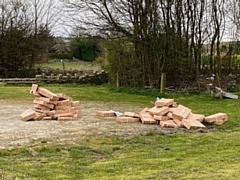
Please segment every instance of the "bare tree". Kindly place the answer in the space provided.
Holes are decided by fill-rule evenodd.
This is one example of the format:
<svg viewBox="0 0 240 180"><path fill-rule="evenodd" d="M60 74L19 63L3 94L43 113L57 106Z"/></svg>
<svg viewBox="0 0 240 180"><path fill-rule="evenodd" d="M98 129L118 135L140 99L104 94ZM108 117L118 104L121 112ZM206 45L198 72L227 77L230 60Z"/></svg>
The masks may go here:
<svg viewBox="0 0 240 180"><path fill-rule="evenodd" d="M205 44L210 42L210 67L211 73L216 73L221 74L221 52L220 43L225 32L225 16L226 0L130 0L104 0L100 1L96 0L92 1L86 0L79 1L75 0L64 0L68 8L67 10L76 21L82 32L99 33L103 36L108 37L108 42L114 38L124 38L126 44L126 38L132 45L132 56L128 56L128 64L123 59L125 51L120 45L116 48L118 63L112 63L112 71L120 80L120 85L131 84L130 82L125 83L127 78L131 81L136 79L138 87L148 85L155 83L158 87L161 73L166 71L168 82L180 84L183 82L191 83L200 75L203 64L202 59L202 50ZM138 73L134 72L131 77L127 72L129 68L136 69ZM129 66L132 60L134 67ZM120 64L123 67L119 68Z"/></svg>
<svg viewBox="0 0 240 180"><path fill-rule="evenodd" d="M47 50L51 40L50 15L49 16L50 9L43 8L38 9L38 7L35 3L34 16L33 14L32 7L30 3L26 3L26 1L20 0L11 0L9 1L1 1L0 6L1 19L0 20L1 37L0 42L0 52L1 56L0 67L3 73L0 75L5 76L30 76L33 71L34 64L37 60L37 56L41 54ZM44 14L43 9L46 10ZM33 1L36 3L39 1Z"/></svg>

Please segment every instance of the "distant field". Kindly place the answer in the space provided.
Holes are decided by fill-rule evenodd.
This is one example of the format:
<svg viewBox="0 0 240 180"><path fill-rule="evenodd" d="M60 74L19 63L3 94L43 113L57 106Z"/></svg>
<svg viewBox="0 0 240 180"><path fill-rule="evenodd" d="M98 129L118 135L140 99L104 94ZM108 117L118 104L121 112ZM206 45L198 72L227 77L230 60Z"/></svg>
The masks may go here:
<svg viewBox="0 0 240 180"><path fill-rule="evenodd" d="M72 62L52 62L40 64L37 65L37 67L47 67L55 69L63 69L65 66L65 70L91 70L95 68L96 67L93 67L91 62L79 61L76 61Z"/></svg>

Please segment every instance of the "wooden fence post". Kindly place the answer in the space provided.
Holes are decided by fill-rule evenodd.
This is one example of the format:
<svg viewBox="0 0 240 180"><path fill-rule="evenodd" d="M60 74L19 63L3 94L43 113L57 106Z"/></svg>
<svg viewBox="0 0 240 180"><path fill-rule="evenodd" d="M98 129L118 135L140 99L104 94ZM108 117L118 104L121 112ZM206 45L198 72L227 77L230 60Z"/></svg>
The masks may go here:
<svg viewBox="0 0 240 180"><path fill-rule="evenodd" d="M162 73L161 75L161 79L160 92L163 93L164 93L165 89L166 77L166 73Z"/></svg>

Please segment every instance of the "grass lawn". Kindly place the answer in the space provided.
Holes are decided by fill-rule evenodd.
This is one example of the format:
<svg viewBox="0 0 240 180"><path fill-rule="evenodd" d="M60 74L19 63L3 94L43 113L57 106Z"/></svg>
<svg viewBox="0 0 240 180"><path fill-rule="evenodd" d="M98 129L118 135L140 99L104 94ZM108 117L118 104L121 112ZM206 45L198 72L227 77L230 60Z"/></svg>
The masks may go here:
<svg viewBox="0 0 240 180"><path fill-rule="evenodd" d="M92 64L91 62L81 61L73 61L75 62L69 61L71 62L63 62L65 63L59 62L52 62L40 64L37 65L37 67L48 67L54 69L61 69L65 68L65 70L91 70L93 69Z"/></svg>
<svg viewBox="0 0 240 180"><path fill-rule="evenodd" d="M167 134L150 132L145 135L139 135L129 139L119 136L81 136L76 144L67 144L57 145L51 142L51 140L43 141L41 146L34 146L34 143L27 147L15 148L11 150L0 150L0 167L3 171L3 177L12 177L16 179L47 179L51 180L56 179L116 180L120 179L125 180L168 179L184 179L217 180L221 179L236 180L240 171L240 143L239 139L240 135L239 100L223 99L217 99L205 94L201 95L187 94L159 94L159 97L172 98L176 101L192 109L193 112L208 115L219 112L224 112L228 114L228 121L220 126L212 126L214 131L202 133L198 131L190 130L183 134ZM145 93L137 90L131 94L104 86L52 85L42 85L54 92L60 92L65 93L76 100L93 101L109 101L121 104L122 103L129 105L149 106L149 102L155 100L157 94ZM0 88L0 100L10 101L14 100L21 101L32 101L32 95L29 95L30 86L2 86Z"/></svg>

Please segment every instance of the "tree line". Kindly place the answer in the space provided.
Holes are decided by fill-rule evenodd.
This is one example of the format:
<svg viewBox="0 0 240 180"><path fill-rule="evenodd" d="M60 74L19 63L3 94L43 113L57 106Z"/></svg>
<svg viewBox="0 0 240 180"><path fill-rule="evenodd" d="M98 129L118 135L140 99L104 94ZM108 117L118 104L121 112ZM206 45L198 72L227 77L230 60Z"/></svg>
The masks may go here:
<svg viewBox="0 0 240 180"><path fill-rule="evenodd" d="M25 1L19 0L10 0L6 1L2 0L0 2L0 67L1 77L31 77L34 73L34 65L38 60L40 56L44 56L48 51L53 39L51 32L52 24L57 20L54 14L56 14L58 10L50 9L52 6L52 0L44 0L40 1L34 0Z"/></svg>
<svg viewBox="0 0 240 180"><path fill-rule="evenodd" d="M237 0L147 0L97 0L91 1L85 0L79 1L69 0L65 2L70 14L78 23L79 28L77 34L83 35L87 33L97 34L108 39L106 47L107 47L109 64L109 71L111 75L112 82L119 86L128 86L143 87L147 85L153 85L159 87L161 74L166 72L167 82L170 85L179 86L192 83L202 74L205 68L208 75L215 74L221 77L229 74L237 64L233 57L234 53L239 46L239 36L240 2ZM222 44L224 40L229 42L224 51ZM225 39L230 37L232 39Z"/></svg>

